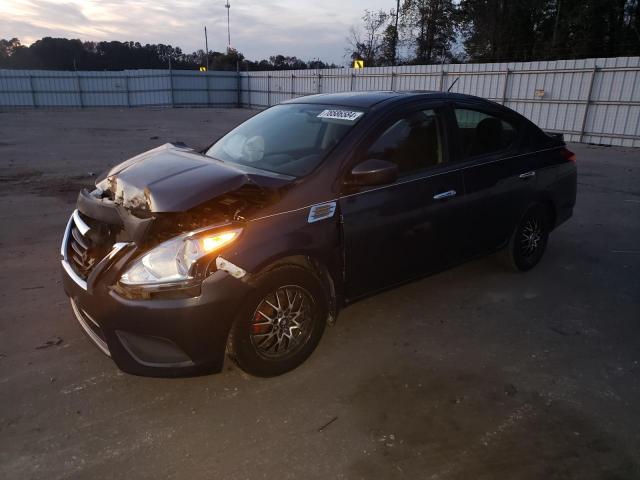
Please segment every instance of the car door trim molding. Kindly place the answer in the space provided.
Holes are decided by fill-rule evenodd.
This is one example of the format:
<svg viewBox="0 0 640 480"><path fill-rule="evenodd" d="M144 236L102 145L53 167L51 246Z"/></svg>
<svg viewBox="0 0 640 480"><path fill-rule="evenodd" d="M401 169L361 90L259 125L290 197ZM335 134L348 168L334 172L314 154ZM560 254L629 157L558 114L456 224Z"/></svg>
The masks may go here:
<svg viewBox="0 0 640 480"><path fill-rule="evenodd" d="M295 209L279 212L267 215L250 220L251 221L258 221L281 215L292 213L307 209L317 205L322 204L339 201L339 200L389 188L390 188L447 174L489 164L520 157L538 154L559 149L564 148L564 144L544 149L506 157L485 161L485 162L462 165L457 168L434 173L403 181L366 190L361 192L357 192L340 196L332 199L321 202L316 202Z"/></svg>
<svg viewBox="0 0 640 480"><path fill-rule="evenodd" d="M397 186L434 177L451 173L458 171L463 171L467 169L511 159L531 155L533 155L562 148L562 146L554 146L554 147L526 153L490 160L483 162L464 165L460 165L456 168L449 169L445 171L441 171L415 178L399 182L370 189L360 192L345 195L338 197L338 200L367 193Z"/></svg>

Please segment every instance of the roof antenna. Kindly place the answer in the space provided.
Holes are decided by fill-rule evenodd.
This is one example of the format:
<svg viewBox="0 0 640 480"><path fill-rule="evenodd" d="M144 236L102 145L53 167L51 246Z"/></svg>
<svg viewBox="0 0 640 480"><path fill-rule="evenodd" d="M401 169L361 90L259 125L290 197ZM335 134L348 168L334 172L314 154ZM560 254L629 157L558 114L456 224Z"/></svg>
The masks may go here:
<svg viewBox="0 0 640 480"><path fill-rule="evenodd" d="M460 78L459 76L458 76L449 87L447 91L447 92L451 92L450 91Z"/></svg>

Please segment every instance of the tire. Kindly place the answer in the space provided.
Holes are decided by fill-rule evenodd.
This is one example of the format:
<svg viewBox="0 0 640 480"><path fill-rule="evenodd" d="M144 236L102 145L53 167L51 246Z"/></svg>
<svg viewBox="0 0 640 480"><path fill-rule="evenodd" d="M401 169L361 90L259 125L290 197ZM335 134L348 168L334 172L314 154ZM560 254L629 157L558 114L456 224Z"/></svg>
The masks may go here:
<svg viewBox="0 0 640 480"><path fill-rule="evenodd" d="M549 216L545 207L540 204L535 204L528 208L522 217L514 232L504 253L508 266L517 271L528 271L535 267L540 261L546 249L547 244L550 231Z"/></svg>
<svg viewBox="0 0 640 480"><path fill-rule="evenodd" d="M323 334L329 311L329 299L321 281L316 275L301 267L292 265L276 267L260 276L256 282L256 287L248 296L240 309L232 327L228 347L229 354L242 370L256 376L267 377L280 375L296 368L310 356L317 346Z"/></svg>

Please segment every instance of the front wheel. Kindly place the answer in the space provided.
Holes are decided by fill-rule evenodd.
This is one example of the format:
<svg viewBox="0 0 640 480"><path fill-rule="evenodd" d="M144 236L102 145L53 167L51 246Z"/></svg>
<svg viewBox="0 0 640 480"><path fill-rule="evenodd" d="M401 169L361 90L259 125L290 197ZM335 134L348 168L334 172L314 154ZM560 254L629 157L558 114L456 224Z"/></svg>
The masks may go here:
<svg viewBox="0 0 640 480"><path fill-rule="evenodd" d="M548 238L550 230L549 217L545 208L541 205L534 205L526 211L515 230L505 252L508 263L515 269L519 271L526 271L531 269L537 265L541 259L544 253L548 242Z"/></svg>
<svg viewBox="0 0 640 480"><path fill-rule="evenodd" d="M324 330L329 304L326 292L319 278L307 270L297 266L282 266L265 273L258 279L256 288L251 292L238 313L232 329L228 348L230 355L243 370L253 375L266 377L280 375L297 367L309 357L318 344Z"/></svg>

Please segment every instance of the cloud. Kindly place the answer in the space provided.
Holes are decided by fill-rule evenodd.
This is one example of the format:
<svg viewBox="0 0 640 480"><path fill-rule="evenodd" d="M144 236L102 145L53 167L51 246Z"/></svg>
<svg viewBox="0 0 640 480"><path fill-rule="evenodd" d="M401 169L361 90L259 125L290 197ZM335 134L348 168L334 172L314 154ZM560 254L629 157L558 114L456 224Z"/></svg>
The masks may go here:
<svg viewBox="0 0 640 480"><path fill-rule="evenodd" d="M161 43L179 46L186 52L204 48L203 26L207 24L210 50L225 51L227 40L227 30L225 0L64 0L4 0L3 14L0 18L0 29L7 38L18 37L25 45L45 36L57 36L95 41L106 40L131 40L143 43ZM350 25L357 24L365 8L371 9L390 8L394 2L386 0L356 0L348 2L341 0L308 1L282 0L231 0L231 43L250 59L260 59L279 53L309 59L319 57L324 60L343 64L343 54Z"/></svg>

